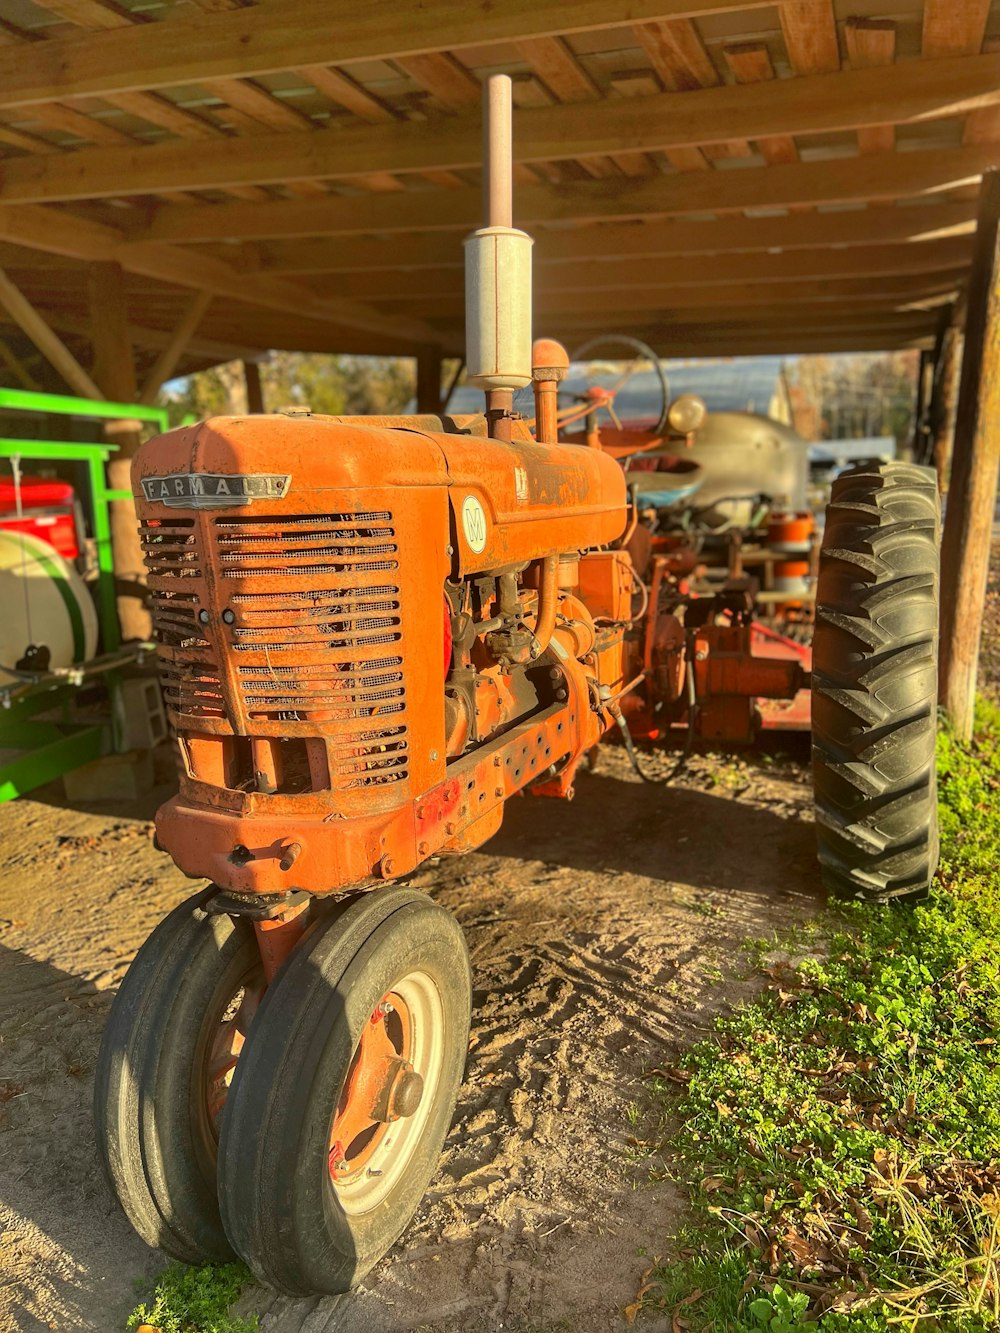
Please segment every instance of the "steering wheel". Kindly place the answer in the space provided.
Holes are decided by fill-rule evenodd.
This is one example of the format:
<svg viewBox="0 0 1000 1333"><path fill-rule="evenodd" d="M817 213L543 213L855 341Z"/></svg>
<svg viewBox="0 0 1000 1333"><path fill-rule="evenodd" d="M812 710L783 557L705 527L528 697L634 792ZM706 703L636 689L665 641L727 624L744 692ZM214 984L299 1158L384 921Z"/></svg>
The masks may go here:
<svg viewBox="0 0 1000 1333"><path fill-rule="evenodd" d="M654 427L642 427L653 435L666 433L670 400L668 380L660 360L649 346L637 338L624 334L597 335L578 347L571 357L571 362L578 362L593 356L597 348L605 359L624 359L608 357L605 349L609 346L616 349L629 348L633 354L621 373L608 388L595 384L583 394L576 396L580 402L592 401L595 408L607 411L617 429L624 429L614 407L614 399L636 372L648 363L656 374L660 390L660 412Z"/></svg>

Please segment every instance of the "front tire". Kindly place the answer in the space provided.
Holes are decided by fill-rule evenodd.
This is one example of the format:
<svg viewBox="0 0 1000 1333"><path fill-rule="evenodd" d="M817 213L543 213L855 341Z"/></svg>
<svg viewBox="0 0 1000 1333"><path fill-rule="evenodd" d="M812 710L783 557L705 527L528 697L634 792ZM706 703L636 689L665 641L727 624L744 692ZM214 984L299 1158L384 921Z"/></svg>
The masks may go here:
<svg viewBox="0 0 1000 1333"><path fill-rule="evenodd" d="M223 1220L233 1246L261 1281L292 1295L335 1294L348 1290L385 1254L409 1222L433 1174L453 1113L467 1053L472 982L464 936L452 917L420 893L388 887L360 897L305 938L267 994L255 1022L253 1043L238 1066L223 1118L218 1186Z"/></svg>
<svg viewBox="0 0 1000 1333"><path fill-rule="evenodd" d="M812 677L813 769L819 857L824 884L831 893L875 903L924 897L937 866L938 852L935 753L937 694L939 507L934 471L902 462L860 465L841 475L833 485L820 557Z"/></svg>
<svg viewBox="0 0 1000 1333"><path fill-rule="evenodd" d="M115 998L102 1039L96 1071L94 1105L96 1138L107 1177L133 1227L149 1245L187 1263L231 1260L234 1256L219 1215L216 1188L218 1123L231 1078L265 982L252 923L204 911L214 886L183 902L160 923L139 950Z"/></svg>

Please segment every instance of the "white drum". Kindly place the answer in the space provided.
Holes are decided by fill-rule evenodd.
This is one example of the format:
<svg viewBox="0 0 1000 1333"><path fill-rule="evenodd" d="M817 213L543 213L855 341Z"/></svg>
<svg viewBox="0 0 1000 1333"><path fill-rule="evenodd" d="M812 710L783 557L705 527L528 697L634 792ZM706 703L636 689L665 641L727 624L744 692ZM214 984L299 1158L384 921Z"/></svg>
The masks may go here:
<svg viewBox="0 0 1000 1333"><path fill-rule="evenodd" d="M31 643L49 648L51 667L67 667L94 657L97 648L98 620L93 600L85 583L73 567L48 544L32 535L0 530L0 681L5 678L4 668L13 668Z"/></svg>

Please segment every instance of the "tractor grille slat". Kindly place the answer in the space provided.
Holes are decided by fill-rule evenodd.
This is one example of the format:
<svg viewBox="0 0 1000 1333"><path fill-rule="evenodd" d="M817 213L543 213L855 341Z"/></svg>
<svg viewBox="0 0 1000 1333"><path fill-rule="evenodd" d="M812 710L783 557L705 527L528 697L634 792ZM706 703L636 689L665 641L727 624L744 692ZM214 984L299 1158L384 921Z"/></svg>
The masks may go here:
<svg viewBox="0 0 1000 1333"><path fill-rule="evenodd" d="M215 518L205 529L206 550L194 519L149 520L140 530L151 590L164 687L170 709L179 719L226 718L225 689L236 689L251 732L254 723L309 722L327 739L333 791L351 791L398 782L407 777L409 760L406 691L403 678L401 592L398 581L399 551L390 511ZM232 587L211 610L213 630L204 629L197 618L209 594L187 580L203 580L209 562ZM228 607L237 613L232 627L223 630L234 665L225 676L215 645L220 612Z"/></svg>

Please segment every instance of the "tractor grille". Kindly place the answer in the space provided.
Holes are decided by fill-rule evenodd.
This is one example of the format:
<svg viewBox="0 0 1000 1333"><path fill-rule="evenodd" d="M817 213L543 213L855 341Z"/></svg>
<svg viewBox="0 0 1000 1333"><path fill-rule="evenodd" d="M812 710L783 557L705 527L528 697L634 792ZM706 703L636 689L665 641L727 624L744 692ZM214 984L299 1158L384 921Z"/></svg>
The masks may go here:
<svg viewBox="0 0 1000 1333"><path fill-rule="evenodd" d="M392 516L387 510L347 514L215 518L206 529L219 579L216 608L209 608L216 628L223 609L235 612L233 625L222 627L233 659L228 679L236 685L251 735L256 721L271 735L282 722L307 724L310 733L326 737L332 787L341 791L389 784L406 778L408 755L398 551ZM142 529L168 702L176 712L194 716L224 716L220 666L212 640L203 636L198 614L204 604L202 583L193 591L188 578L203 573L194 521L168 521Z"/></svg>

